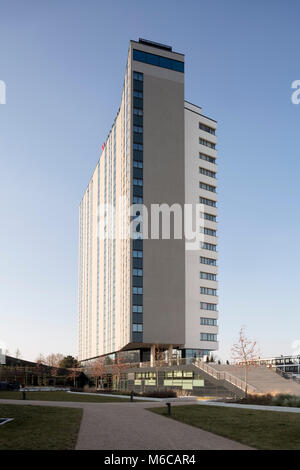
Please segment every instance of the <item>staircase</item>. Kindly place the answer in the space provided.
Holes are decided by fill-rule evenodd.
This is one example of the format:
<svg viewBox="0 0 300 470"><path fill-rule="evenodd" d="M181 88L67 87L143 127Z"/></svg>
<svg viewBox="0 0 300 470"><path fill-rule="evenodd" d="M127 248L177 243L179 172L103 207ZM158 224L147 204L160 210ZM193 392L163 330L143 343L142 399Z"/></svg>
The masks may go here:
<svg viewBox="0 0 300 470"><path fill-rule="evenodd" d="M270 393L274 394L283 393L291 394L300 396L300 385L294 381L286 379L276 373L276 371L265 366L260 365L253 367L249 367L248 372L248 393ZM240 390L245 391L246 384L244 380L244 369L245 368L233 365L222 365L212 363L208 364L197 360L195 364L197 367L216 379L235 386Z"/></svg>

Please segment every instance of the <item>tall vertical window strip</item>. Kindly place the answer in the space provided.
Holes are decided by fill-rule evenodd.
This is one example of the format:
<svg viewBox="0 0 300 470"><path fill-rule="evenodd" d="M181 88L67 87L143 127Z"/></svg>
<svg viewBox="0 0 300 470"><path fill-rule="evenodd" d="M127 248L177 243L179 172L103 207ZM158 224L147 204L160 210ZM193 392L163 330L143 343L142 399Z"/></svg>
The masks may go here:
<svg viewBox="0 0 300 470"><path fill-rule="evenodd" d="M133 146L133 168L136 168L135 172L138 173L138 178L133 178L133 203L143 203L143 92L144 86L142 73L133 71L133 137L134 141ZM142 298L143 274L143 270L135 267L132 272L132 284L136 287L133 287L132 295L140 294ZM142 318L140 324L132 323L132 338L133 342L142 342L143 330ZM132 258L136 259L137 257L142 258L143 241L139 236L141 245L140 250L132 249ZM132 304L134 304L134 299L132 299Z"/></svg>

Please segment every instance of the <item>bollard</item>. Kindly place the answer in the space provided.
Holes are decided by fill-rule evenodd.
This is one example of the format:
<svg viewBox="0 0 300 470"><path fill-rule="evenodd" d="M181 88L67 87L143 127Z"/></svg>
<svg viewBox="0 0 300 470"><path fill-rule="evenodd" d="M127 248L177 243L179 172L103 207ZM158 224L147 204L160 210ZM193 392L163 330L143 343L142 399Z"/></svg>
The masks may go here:
<svg viewBox="0 0 300 470"><path fill-rule="evenodd" d="M133 402L133 399L134 393L132 390L130 396L130 401Z"/></svg>
<svg viewBox="0 0 300 470"><path fill-rule="evenodd" d="M171 413L171 403L168 402L166 403L167 407L167 413L170 417Z"/></svg>
<svg viewBox="0 0 300 470"><path fill-rule="evenodd" d="M25 400L26 400L26 392L24 391L22 391L22 399Z"/></svg>

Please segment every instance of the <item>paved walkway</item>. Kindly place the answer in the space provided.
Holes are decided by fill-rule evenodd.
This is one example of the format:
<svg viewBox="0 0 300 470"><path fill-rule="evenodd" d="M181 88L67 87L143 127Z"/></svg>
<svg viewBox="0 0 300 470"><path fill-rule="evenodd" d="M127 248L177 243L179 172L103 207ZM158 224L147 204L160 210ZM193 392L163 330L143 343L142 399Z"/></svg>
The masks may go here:
<svg viewBox="0 0 300 470"><path fill-rule="evenodd" d="M228 407L244 409L262 410L265 411L288 412L295 413L300 413L300 408L292 407L269 406L263 405L238 404L234 403L212 402L214 401L197 401L197 404L200 405L217 406L224 407Z"/></svg>
<svg viewBox="0 0 300 470"><path fill-rule="evenodd" d="M189 450L245 450L250 448L234 441L153 413L146 409L148 408L165 406L161 403L144 403L140 402L128 403L99 403L32 401L0 400L0 404L28 405L59 406L77 408L83 408L83 417L80 428L76 450L96 450L100 449L109 450Z"/></svg>

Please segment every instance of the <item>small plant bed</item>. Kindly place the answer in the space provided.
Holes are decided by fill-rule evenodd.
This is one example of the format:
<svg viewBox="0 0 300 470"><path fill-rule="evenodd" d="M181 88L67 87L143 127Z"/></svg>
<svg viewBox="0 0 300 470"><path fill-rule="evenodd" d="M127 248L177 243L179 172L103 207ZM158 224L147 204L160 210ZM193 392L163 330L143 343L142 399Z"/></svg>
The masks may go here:
<svg viewBox="0 0 300 470"><path fill-rule="evenodd" d="M260 405L269 406L274 406L295 407L300 407L300 396L293 395L287 394L279 394L274 396L270 394L249 394L247 397L236 400L228 400L227 402L242 404Z"/></svg>
<svg viewBox="0 0 300 470"><path fill-rule="evenodd" d="M162 391L149 391L142 393L137 392L133 392L133 396L137 397L162 398L175 398L177 397L177 393L175 391L171 390L164 390ZM120 391L114 390L98 390L92 389L88 390L76 389L72 389L72 391L77 392L93 393L104 396L107 394L112 395L121 395L130 397L131 393L130 391L118 390Z"/></svg>
<svg viewBox="0 0 300 470"><path fill-rule="evenodd" d="M60 391L55 391L51 392L26 392L26 400L44 401L48 401L87 402L101 403L116 402L126 402L129 400L126 398L121 398L105 396L97 394L94 396L90 395L78 394L74 394L66 392ZM22 392L6 391L0 391L0 399L22 400Z"/></svg>
<svg viewBox="0 0 300 470"><path fill-rule="evenodd" d="M0 450L73 450L76 444L82 415L82 408L75 408L49 407L39 406L35 406L4 405L0 404L0 416L9 416L13 419L3 426L0 426Z"/></svg>
<svg viewBox="0 0 300 470"><path fill-rule="evenodd" d="M280 450L288 449L293 450L300 450L300 414L271 411L261 411L245 409L214 406L198 405L172 406L170 418L202 429L233 440L257 449ZM150 411L167 417L167 410L163 407L148 409Z"/></svg>

